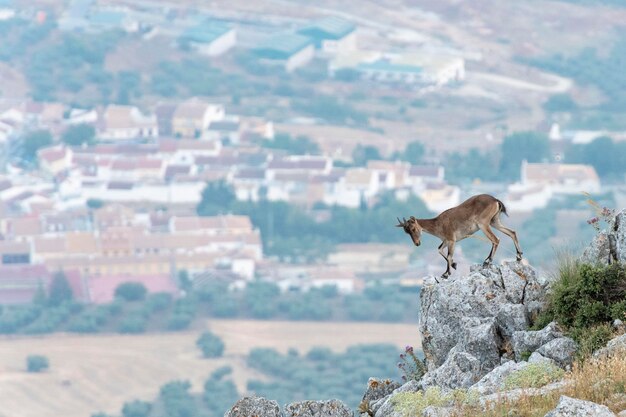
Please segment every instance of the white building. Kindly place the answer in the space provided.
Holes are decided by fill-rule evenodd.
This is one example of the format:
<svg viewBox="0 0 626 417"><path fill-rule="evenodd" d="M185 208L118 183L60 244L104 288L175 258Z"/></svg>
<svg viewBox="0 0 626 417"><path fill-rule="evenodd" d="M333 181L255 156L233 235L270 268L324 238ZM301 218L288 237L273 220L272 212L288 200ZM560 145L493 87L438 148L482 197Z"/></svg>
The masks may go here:
<svg viewBox="0 0 626 417"><path fill-rule="evenodd" d="M183 45L187 44L199 53L208 56L217 56L226 52L235 46L236 42L236 32L234 28L230 26L220 22L212 20L206 20L199 24L186 30L179 39L179 43Z"/></svg>
<svg viewBox="0 0 626 417"><path fill-rule="evenodd" d="M335 16L330 16L314 21L309 25L298 30L299 34L306 36L312 39L317 49L325 53L331 54L343 53L356 50L357 42L356 25L349 21Z"/></svg>
<svg viewBox="0 0 626 417"><path fill-rule="evenodd" d="M137 107L120 105L109 105L103 113L98 123L98 134L100 138L111 141L128 140L140 138L154 138L158 137L158 125L156 116L143 114Z"/></svg>

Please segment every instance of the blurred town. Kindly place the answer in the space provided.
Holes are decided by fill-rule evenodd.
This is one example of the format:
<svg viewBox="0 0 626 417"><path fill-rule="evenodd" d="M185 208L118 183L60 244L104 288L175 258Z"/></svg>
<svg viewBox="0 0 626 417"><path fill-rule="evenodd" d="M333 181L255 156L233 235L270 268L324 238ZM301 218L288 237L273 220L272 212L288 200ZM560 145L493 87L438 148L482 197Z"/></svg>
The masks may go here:
<svg viewBox="0 0 626 417"><path fill-rule="evenodd" d="M501 197L511 216L510 223L521 230L522 246L530 233L533 212L552 208L553 222L542 239L554 245L578 239L591 212L580 204L582 191L607 198L621 208L626 204L623 181L603 181L593 164L567 161L568 151L608 136L616 143L626 139L626 130L559 127L568 121L558 117L541 117L531 123L510 120L506 130L498 120L456 142L448 138L457 135L450 121L450 131L426 131L417 126L415 143L399 124L403 115L447 97L473 95L487 101L491 93L485 82L505 97L515 79L485 79L484 72L471 77L465 72L483 58L480 50L458 50L446 42L409 39L420 47L399 49L388 46L411 33L393 32L383 40L376 25L348 15L293 16L262 15L255 11L213 7L204 14L146 1L108 3L82 0L46 7L27 6L5 0L0 1L0 24L18 27L35 43L46 37L80 33L87 37L115 33L116 39L131 39L127 54L137 53L136 44L209 59L211 63L252 67L252 72L275 71L280 77L304 77L312 87L300 93L301 84L278 84L277 103L310 90L363 92L354 99L364 102L379 93L388 104L398 96L413 105L394 114L395 126L358 128L370 113L343 116L350 130L328 129L328 118L353 107L351 103L319 100L317 113L331 112L327 119L310 110L282 113L260 101L188 89L189 95L167 91L181 86L156 85L158 100L133 100L142 75L121 70L119 90L110 85L107 98L76 100L69 92L100 97L63 76L34 87L34 97L19 96L19 77L2 65L2 96L0 100L0 256L0 303L29 303L42 285L49 285L54 275L62 270L79 301L98 303L111 302L116 286L127 281L141 282L151 291L177 293L182 272L197 286L207 280L225 280L235 289L254 279L270 280L287 292L334 284L343 294L361 291L371 280L417 286L422 275L441 272L442 264L434 244L417 252L407 239L394 241L340 242L316 259L270 254L264 246L273 230L262 230L250 216L226 208L204 212L199 208L227 188L240 203L285 202L320 224L332 220L332 206L367 211L391 196L396 201L421 200L426 210L399 212L397 216L430 216L460 203L471 194L486 192ZM484 168L492 162L482 154L518 131L532 131L550 144L544 158L528 162L525 157L509 176L498 177L496 166L490 179L464 175L450 153L469 151ZM528 78L544 76L556 85L545 87L545 95L566 93L570 80L527 70ZM89 73L92 90L114 81ZM69 60L63 66L82 66L81 60ZM393 228L396 217L390 217L384 227ZM84 54L77 43L70 54ZM554 202L575 201L574 207Z"/></svg>

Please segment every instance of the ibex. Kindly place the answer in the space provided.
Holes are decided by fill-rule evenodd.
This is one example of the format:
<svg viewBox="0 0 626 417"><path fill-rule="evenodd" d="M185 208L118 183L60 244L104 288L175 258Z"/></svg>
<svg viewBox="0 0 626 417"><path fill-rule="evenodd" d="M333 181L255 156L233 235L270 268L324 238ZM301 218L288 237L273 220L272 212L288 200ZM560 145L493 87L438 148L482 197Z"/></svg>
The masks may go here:
<svg viewBox="0 0 626 417"><path fill-rule="evenodd" d="M482 265L486 266L491 263L499 244L499 239L490 228L491 225L511 238L515 245L517 253L517 261L521 261L523 253L518 242L516 232L502 225L500 218L501 213L507 215L505 206L501 201L490 195L482 194L472 197L457 206L443 212L433 219L416 219L412 215L408 221L404 217L402 221L398 218L398 227L402 227L406 233L410 235L416 247L421 244L421 235L422 231L440 238L442 242L437 249L447 262L447 268L441 278L447 278L451 273L450 267L456 269L457 264L453 261L455 243L470 236L480 229L492 243L492 249ZM444 254L444 247L447 247L447 254Z"/></svg>

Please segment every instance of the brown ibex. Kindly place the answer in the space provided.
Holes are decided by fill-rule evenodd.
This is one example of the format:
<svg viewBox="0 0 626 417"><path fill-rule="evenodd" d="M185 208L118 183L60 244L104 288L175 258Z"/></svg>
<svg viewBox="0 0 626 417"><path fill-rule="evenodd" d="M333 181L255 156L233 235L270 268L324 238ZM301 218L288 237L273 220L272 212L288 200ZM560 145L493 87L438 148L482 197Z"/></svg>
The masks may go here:
<svg viewBox="0 0 626 417"><path fill-rule="evenodd" d="M443 212L433 219L417 219L411 215L409 220L404 219L396 226L403 228L405 232L411 236L413 243L418 247L421 243L421 235L422 231L437 237L443 241L437 249L447 262L447 268L441 278L447 278L451 272L450 267L456 269L456 264L453 260L455 243L470 236L480 229L492 243L491 251L483 263L484 267L491 263L499 244L499 239L490 228L491 225L511 238L515 245L517 253L517 261L522 261L522 253L515 231L505 227L500 220L500 213L508 214L503 203L491 195L481 194L472 197L457 206ZM444 247L447 247L447 254L444 254Z"/></svg>

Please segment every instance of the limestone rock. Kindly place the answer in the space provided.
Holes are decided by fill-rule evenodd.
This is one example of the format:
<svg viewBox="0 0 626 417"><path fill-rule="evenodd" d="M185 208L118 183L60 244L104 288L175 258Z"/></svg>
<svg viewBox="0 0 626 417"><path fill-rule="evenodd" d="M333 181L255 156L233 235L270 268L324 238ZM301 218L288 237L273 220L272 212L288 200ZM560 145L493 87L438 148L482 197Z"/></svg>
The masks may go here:
<svg viewBox="0 0 626 417"><path fill-rule="evenodd" d="M528 313L525 305L521 304L512 304L508 303L502 305L499 310L496 317L497 323L503 336L507 338L511 338L515 331L522 331L528 329L529 326Z"/></svg>
<svg viewBox="0 0 626 417"><path fill-rule="evenodd" d="M480 396L496 393L504 390L506 378L511 374L524 368L530 364L527 362L518 362L510 361L497 367L483 377L475 384L470 387L470 390L474 391Z"/></svg>
<svg viewBox="0 0 626 417"><path fill-rule="evenodd" d="M397 389L401 387L400 383L393 381L389 379L384 379L370 378L368 381L367 389L362 399L363 402L370 402L378 400L387 396Z"/></svg>
<svg viewBox="0 0 626 417"><path fill-rule="evenodd" d="M529 356L528 363L543 363L557 366L556 362L552 359L545 357L536 351Z"/></svg>
<svg viewBox="0 0 626 417"><path fill-rule="evenodd" d="M624 334L614 338L607 343L606 347L600 349L592 354L596 358L609 357L614 356L618 354L626 354L626 334Z"/></svg>
<svg viewBox="0 0 626 417"><path fill-rule="evenodd" d="M449 417L453 415L453 413L452 408L448 407L443 407L427 406L422 412L422 417Z"/></svg>
<svg viewBox="0 0 626 417"><path fill-rule="evenodd" d="M613 261L615 257L619 262L626 262L626 208L615 216L612 227L608 230L603 231L598 234L591 243L584 251L580 259L583 263L600 264L608 264L609 260Z"/></svg>
<svg viewBox="0 0 626 417"><path fill-rule="evenodd" d="M578 349L578 345L575 341L568 337L561 337L552 340L540 347L537 351L538 353L547 358L553 359L559 366L564 367L572 366L576 352Z"/></svg>
<svg viewBox="0 0 626 417"><path fill-rule="evenodd" d="M306 401L296 402L289 404L284 407L284 413L285 417L353 417L353 412L341 401L334 399L333 400L323 401Z"/></svg>
<svg viewBox="0 0 626 417"><path fill-rule="evenodd" d="M282 413L281 413L277 402L260 397L243 397L235 403L235 404L230 410L225 413L224 417L282 417Z"/></svg>
<svg viewBox="0 0 626 417"><path fill-rule="evenodd" d="M543 329L538 331L517 331L513 333L512 342L512 347L515 353L516 360L522 360L522 355L526 352L531 353L533 352L543 345L556 338L562 337L561 333L558 329L556 322L552 322Z"/></svg>
<svg viewBox="0 0 626 417"><path fill-rule="evenodd" d="M390 394L401 388L401 385L397 382L386 379L369 378L367 389L361 401L360 410L367 410L374 413L379 409ZM417 382L413 380L404 385L411 384L417 384Z"/></svg>
<svg viewBox="0 0 626 417"><path fill-rule="evenodd" d="M431 386L438 386L444 389L467 388L480 379L481 365L479 360L469 353L458 351L455 346L450 352L445 362L435 370L426 374L420 381L424 390Z"/></svg>
<svg viewBox="0 0 626 417"><path fill-rule="evenodd" d="M458 345L460 351L468 353L478 359L480 363L480 375L482 376L500 364L500 355L499 353L501 342L498 332L495 318L480 319L474 318L465 318L461 320L463 327L463 336Z"/></svg>
<svg viewBox="0 0 626 417"><path fill-rule="evenodd" d="M615 415L608 407L591 402L565 396L561 396L556 408L545 415L545 417L615 417Z"/></svg>

